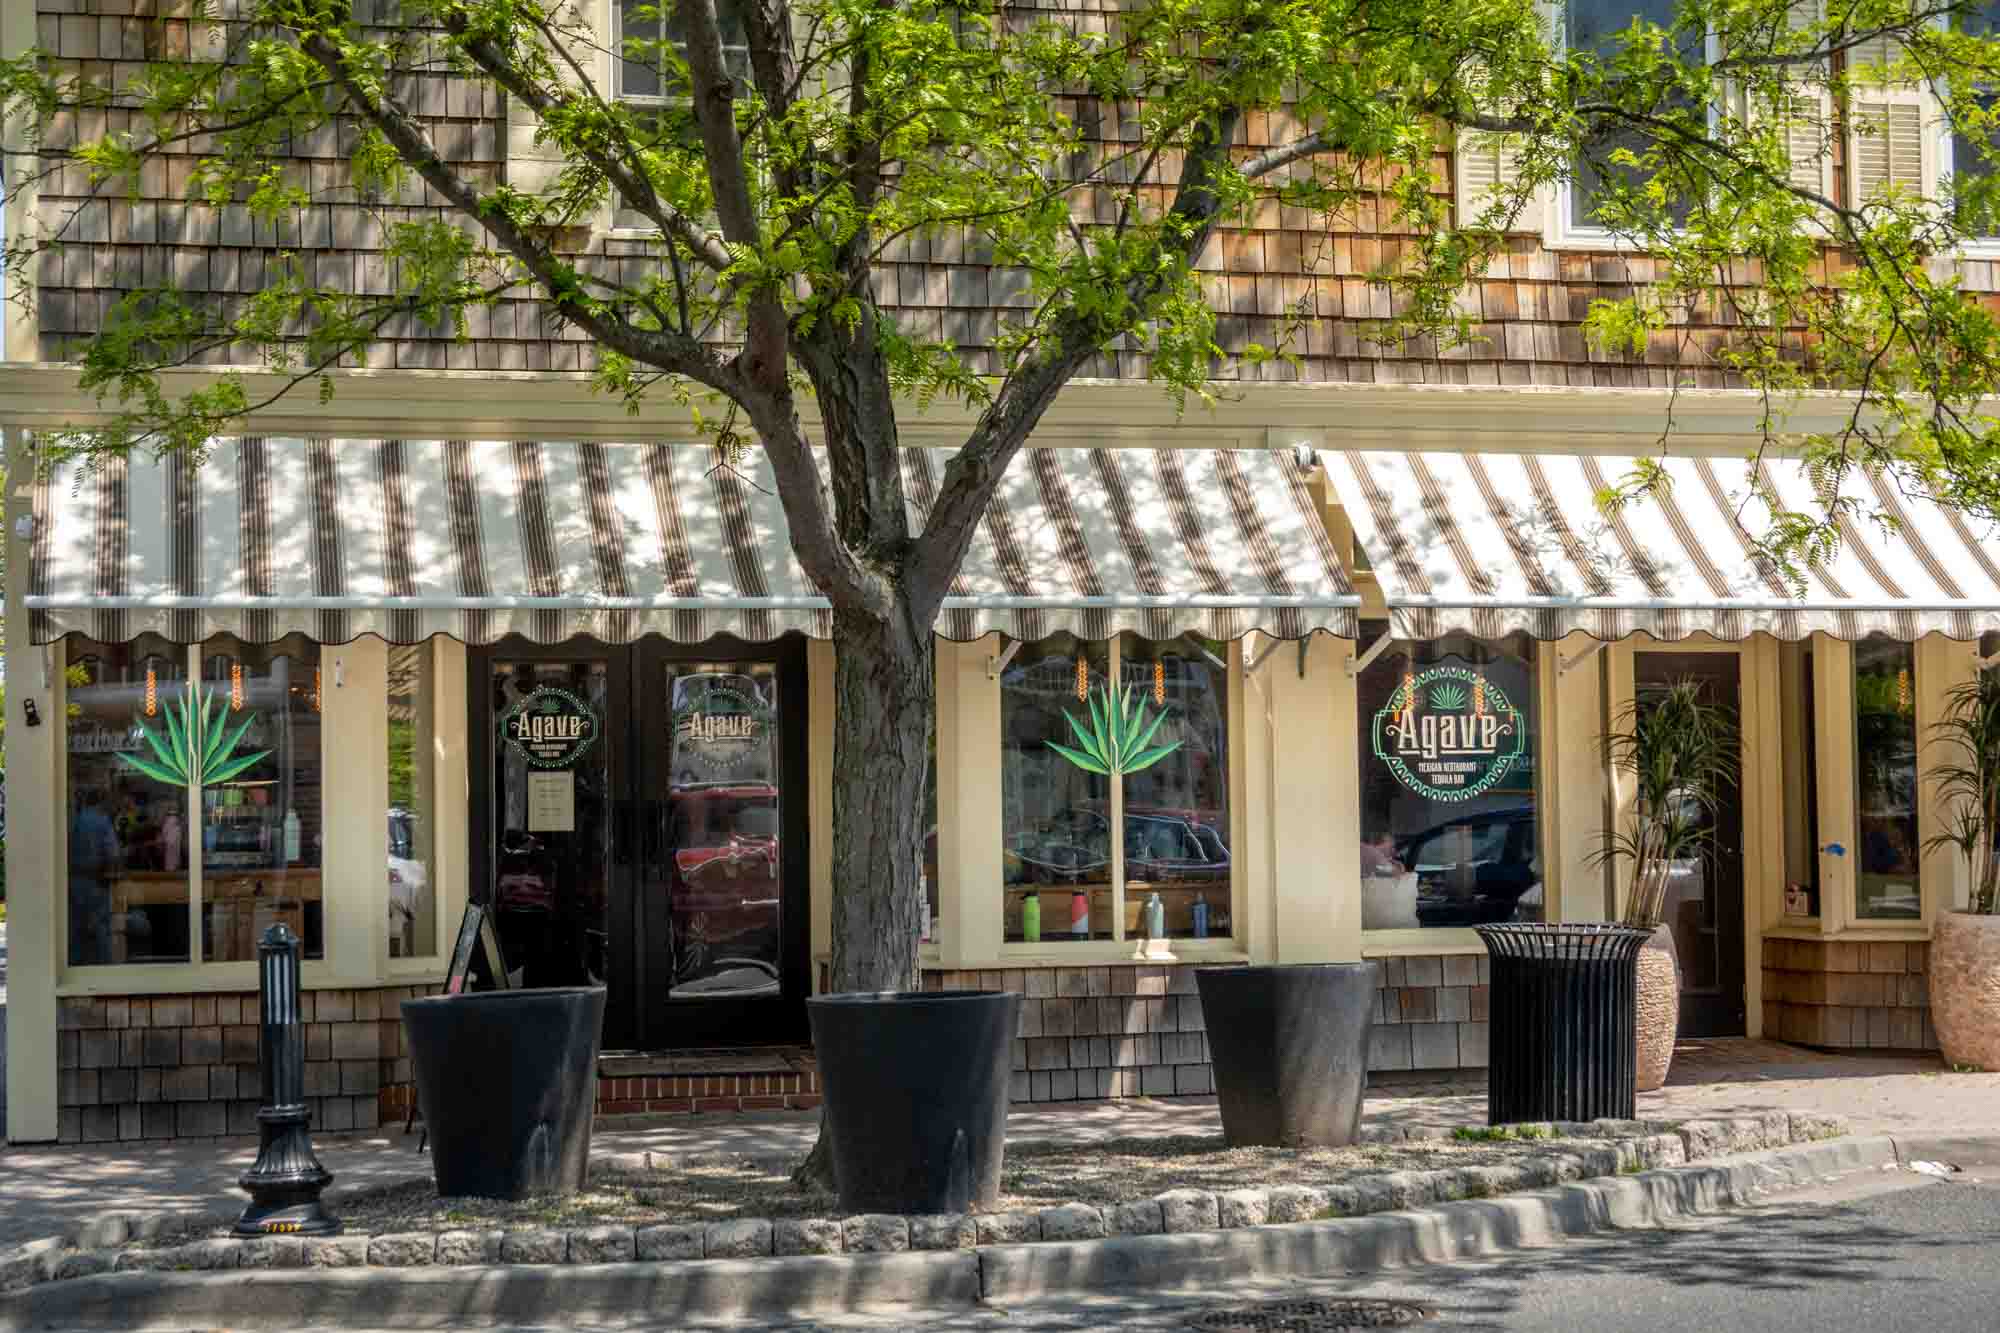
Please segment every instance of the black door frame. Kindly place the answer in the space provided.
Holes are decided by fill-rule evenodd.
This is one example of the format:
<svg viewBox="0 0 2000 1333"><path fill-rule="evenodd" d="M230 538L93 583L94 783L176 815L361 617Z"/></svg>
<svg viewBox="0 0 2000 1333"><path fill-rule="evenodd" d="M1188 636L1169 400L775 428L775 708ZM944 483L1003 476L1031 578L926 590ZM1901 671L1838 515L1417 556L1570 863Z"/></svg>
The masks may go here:
<svg viewBox="0 0 2000 1333"><path fill-rule="evenodd" d="M808 1037L804 1001L810 993L810 708L806 640L795 633L762 645L720 635L699 645L683 645L652 636L627 645L580 636L549 645L514 636L468 649L469 891L473 902L489 901L493 879L493 766L495 737L490 680L493 660L604 661L607 674L607 783L614 794L606 910L608 995L604 1039L606 1049L667 1049L676 1047L797 1043ZM780 876L780 995L747 1000L713 999L673 1002L673 1023L666 1022L668 1001L657 977L666 918L651 920L649 889L666 892L658 872L667 832L666 765L658 761L667 705L653 686L662 665L701 661L758 661L776 664L779 694Z"/></svg>
<svg viewBox="0 0 2000 1333"><path fill-rule="evenodd" d="M1678 1036L1685 1039L1742 1036L1747 1032L1747 981L1746 916L1748 893L1742 783L1724 791L1724 804L1706 860L1715 914L1718 984L1712 992L1685 989L1686 961L1682 964L1683 988L1680 993ZM1635 698L1642 691L1640 657L1673 657L1685 664L1714 661L1728 664L1739 721L1739 733L1747 744L1748 728L1743 722L1747 663L1742 652L1723 649L1690 651L1670 644L1634 648L1631 677ZM1699 678L1719 678L1723 672L1689 669L1679 673Z"/></svg>

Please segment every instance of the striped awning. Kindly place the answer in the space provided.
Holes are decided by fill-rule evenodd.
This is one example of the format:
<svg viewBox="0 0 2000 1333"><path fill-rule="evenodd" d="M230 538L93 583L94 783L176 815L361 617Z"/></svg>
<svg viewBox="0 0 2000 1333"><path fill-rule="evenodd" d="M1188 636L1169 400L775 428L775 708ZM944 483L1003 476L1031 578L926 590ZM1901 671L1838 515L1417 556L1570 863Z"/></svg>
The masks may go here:
<svg viewBox="0 0 2000 1333"><path fill-rule="evenodd" d="M182 458L110 460L89 471L59 465L37 485L29 609L36 643L75 633L117 642L148 632L186 643L224 632L257 643L298 632L327 643L371 633L402 644L442 634L481 644L515 633L546 643L584 634L619 643L652 633L690 644L723 633L761 642L794 631L829 637L831 611L793 556L773 474L760 450L726 466L712 445L249 438L219 441L199 467ZM1161 639L1188 632L1233 639L1253 630L1291 639L1321 630L1352 637L1356 600L1339 567L1299 463L1285 451L1033 448L1014 459L939 616L938 633L964 641L996 630L1026 640L1065 630L1096 640L1126 630ZM907 449L904 474L918 522L933 499L950 452Z"/></svg>
<svg viewBox="0 0 2000 1333"><path fill-rule="evenodd" d="M1670 485L1606 515L1596 497L1633 473L1633 458L1542 453L1347 452L1322 454L1321 460L1385 595L1397 637L1424 639L1456 631L1490 638L1521 631L1547 641L1580 630L1607 640L1641 632L1673 641L1699 632L1734 641L1759 632L1791 640L1819 631L1850 640L1878 633L1909 641L1935 631L1962 640L2000 629L2000 537L1953 511L1901 494L1890 477L1858 477L1859 498L1895 521L1891 525L1847 519L1833 558L1805 571L1802 591L1758 555L1755 544L1771 524L1770 508L1753 493L1748 461L1679 457L1660 460ZM1797 462L1770 459L1757 466L1786 511L1817 514L1811 483Z"/></svg>

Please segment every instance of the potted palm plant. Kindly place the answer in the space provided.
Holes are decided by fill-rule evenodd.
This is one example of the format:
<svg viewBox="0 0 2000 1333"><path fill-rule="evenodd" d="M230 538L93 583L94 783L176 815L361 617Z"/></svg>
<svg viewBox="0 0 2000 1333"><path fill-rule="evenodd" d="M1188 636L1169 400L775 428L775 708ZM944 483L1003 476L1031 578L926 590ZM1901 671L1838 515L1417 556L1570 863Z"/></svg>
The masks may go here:
<svg viewBox="0 0 2000 1333"><path fill-rule="evenodd" d="M1620 715L1618 728L1604 737L1608 764L1630 776L1636 786L1626 827L1609 831L1595 857L1598 863L1630 863L1633 882L1623 917L1624 925L1651 932L1638 957L1635 1002L1635 1089L1648 1092L1664 1084L1671 1062L1678 1022L1679 978L1673 931L1664 918L1674 886L1711 847L1719 800L1739 781L1741 746L1736 710L1709 700L1700 681L1684 680L1629 705Z"/></svg>
<svg viewBox="0 0 2000 1333"><path fill-rule="evenodd" d="M1971 882L1967 908L1942 912L1935 922L1929 956L1928 986L1932 1020L1945 1059L1953 1065L2000 1070L2000 914L2000 755L2000 678L1989 670L1950 691L1943 716L1932 726L1932 744L1943 752L1942 761L1932 768L1944 830L1926 841L1926 849L1953 848L1967 859Z"/></svg>

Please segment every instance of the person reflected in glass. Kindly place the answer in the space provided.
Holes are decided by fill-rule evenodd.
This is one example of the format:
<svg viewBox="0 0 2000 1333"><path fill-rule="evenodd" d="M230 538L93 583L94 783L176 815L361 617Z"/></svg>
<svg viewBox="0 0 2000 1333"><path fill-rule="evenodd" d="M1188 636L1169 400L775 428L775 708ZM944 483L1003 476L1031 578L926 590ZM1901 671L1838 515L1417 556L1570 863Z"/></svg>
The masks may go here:
<svg viewBox="0 0 2000 1333"><path fill-rule="evenodd" d="M118 870L122 852L112 819L105 807L105 793L96 787L81 791L69 835L69 960L72 965L110 963L111 906L110 879Z"/></svg>
<svg viewBox="0 0 2000 1333"><path fill-rule="evenodd" d="M1390 832L1383 830L1364 835L1360 847L1360 870L1364 877L1382 876L1391 877L1405 873L1405 867L1396 855L1394 837Z"/></svg>

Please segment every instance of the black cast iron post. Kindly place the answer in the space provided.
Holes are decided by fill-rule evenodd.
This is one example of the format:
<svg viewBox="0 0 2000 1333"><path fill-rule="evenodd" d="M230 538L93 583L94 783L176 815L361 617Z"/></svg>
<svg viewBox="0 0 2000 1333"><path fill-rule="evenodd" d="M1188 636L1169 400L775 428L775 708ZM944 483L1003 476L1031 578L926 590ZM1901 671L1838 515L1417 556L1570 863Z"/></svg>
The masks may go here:
<svg viewBox="0 0 2000 1333"><path fill-rule="evenodd" d="M322 1207L321 1193L333 1178L315 1156L309 1133L310 1112L304 1096L304 1038L300 1010L299 942L282 922L268 928L259 943L261 1019L260 1054L263 1102L257 1114L261 1140L258 1159L239 1181L252 1199L233 1229L237 1236L260 1236L276 1234L329 1235L338 1233L342 1225Z"/></svg>

